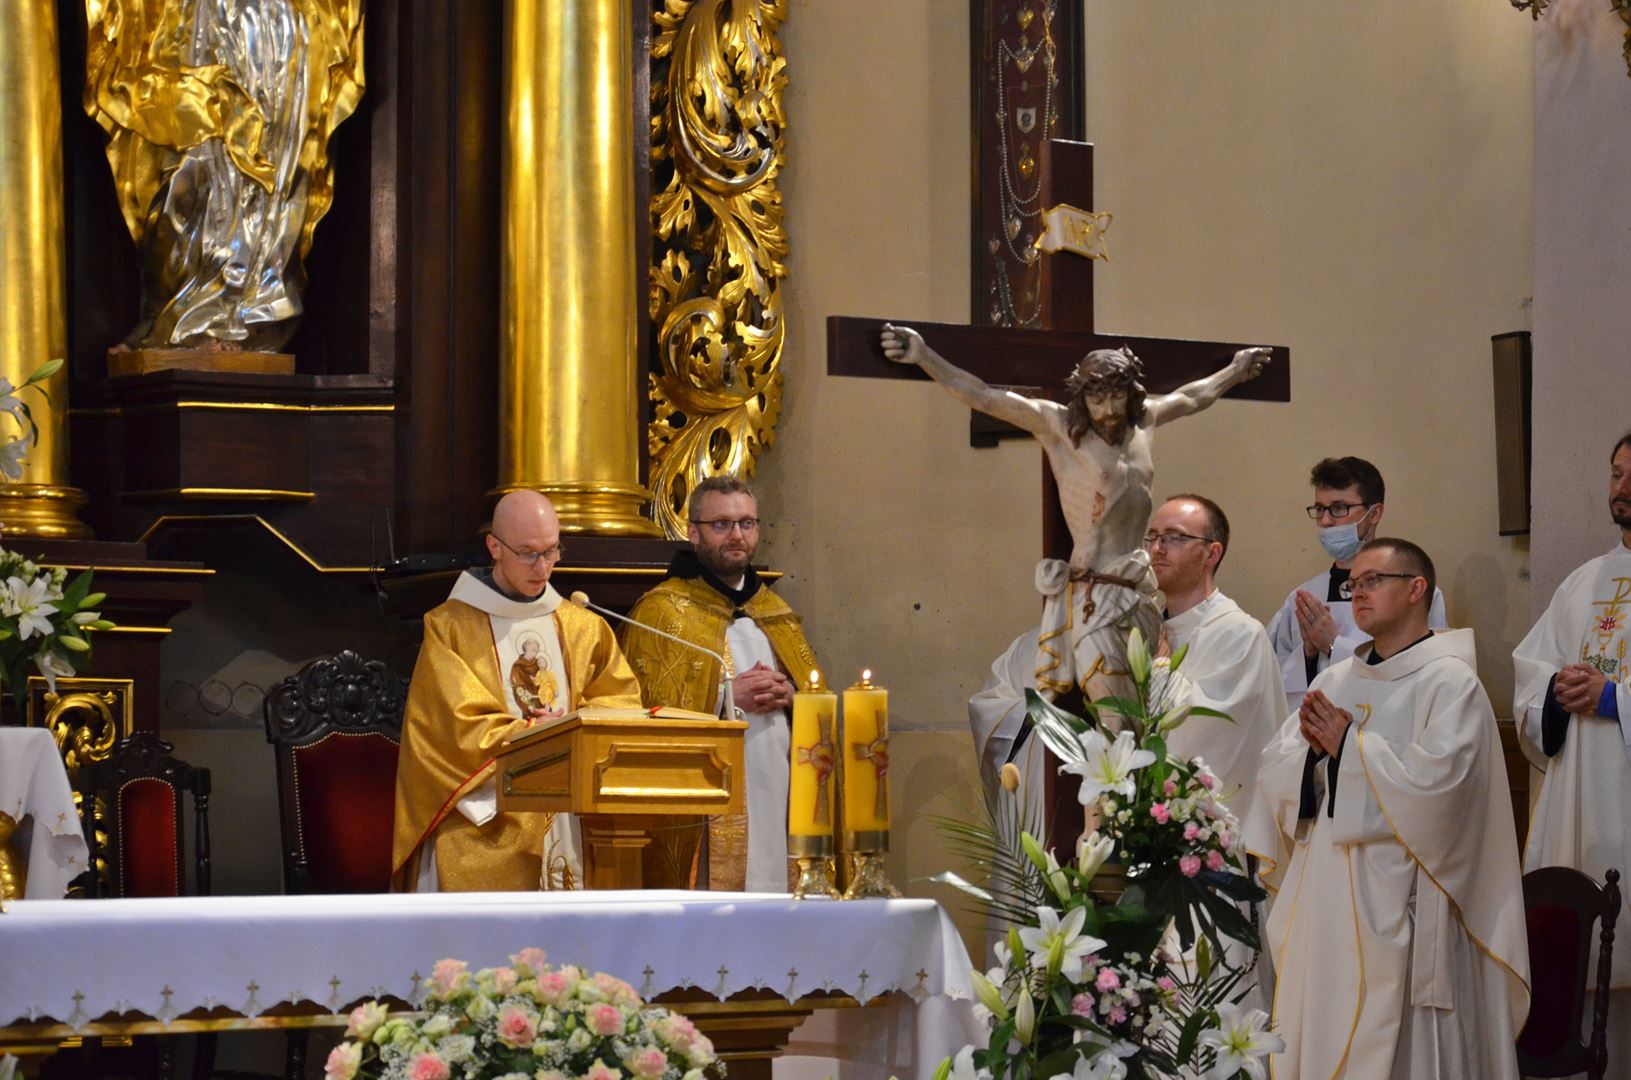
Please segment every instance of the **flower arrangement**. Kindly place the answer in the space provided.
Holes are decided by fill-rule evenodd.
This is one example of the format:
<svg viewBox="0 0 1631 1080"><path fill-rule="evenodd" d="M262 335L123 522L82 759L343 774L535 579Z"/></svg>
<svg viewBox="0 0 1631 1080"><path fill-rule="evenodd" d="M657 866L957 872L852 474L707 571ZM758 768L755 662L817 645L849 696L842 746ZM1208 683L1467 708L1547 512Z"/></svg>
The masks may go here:
<svg viewBox="0 0 1631 1080"><path fill-rule="evenodd" d="M470 972L464 961L445 959L435 963L419 1016L391 1016L385 1005L371 1000L352 1010L344 1040L328 1055L324 1080L625 1080L703 1080L706 1068L724 1075L710 1042L685 1017L643 1003L629 983L604 973L589 974L572 965L550 966L542 949L526 948L510 957L510 965Z"/></svg>
<svg viewBox="0 0 1631 1080"><path fill-rule="evenodd" d="M92 571L83 571L69 583L64 567L41 567L17 553L0 548L0 676L20 709L26 708L28 667L33 664L55 692L57 678L71 676L88 662L91 653L90 632L114 626L95 609L106 597L105 593L90 593Z"/></svg>
<svg viewBox="0 0 1631 1080"><path fill-rule="evenodd" d="M1203 761L1174 759L1164 738L1193 715L1228 717L1192 704L1189 683L1179 670L1184 653L1153 659L1136 629L1127 642L1127 666L1135 691L1134 699L1100 698L1080 718L1028 693L1028 718L1066 771L1079 775L1088 828L1064 864L1036 840L1037 823L1020 820L1017 768L1005 765L1002 789L988 803L990 826L942 822L990 879L989 890L949 873L937 878L974 896L991 915L1010 924L990 970L970 972L979 1010L992 1032L987 1047L970 1046L941 1064L935 1080L1113 1080L1198 1075L1210 1080L1263 1079L1265 1055L1283 1047L1261 1010L1241 1008L1232 998L1251 968L1224 948L1225 939L1255 951L1259 943L1252 920L1237 906L1266 896L1248 873L1236 818L1219 795L1219 781Z"/></svg>

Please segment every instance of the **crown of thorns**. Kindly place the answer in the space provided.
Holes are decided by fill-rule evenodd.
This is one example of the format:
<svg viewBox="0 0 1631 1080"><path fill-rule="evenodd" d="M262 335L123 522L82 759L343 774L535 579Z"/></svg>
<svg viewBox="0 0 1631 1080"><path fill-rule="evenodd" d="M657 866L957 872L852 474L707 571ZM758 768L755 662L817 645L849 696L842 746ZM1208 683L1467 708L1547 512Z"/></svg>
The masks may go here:
<svg viewBox="0 0 1631 1080"><path fill-rule="evenodd" d="M1117 349L1102 349L1089 352L1067 379L1067 388L1072 394L1103 389L1129 388L1138 385L1143 372L1143 364L1127 346Z"/></svg>

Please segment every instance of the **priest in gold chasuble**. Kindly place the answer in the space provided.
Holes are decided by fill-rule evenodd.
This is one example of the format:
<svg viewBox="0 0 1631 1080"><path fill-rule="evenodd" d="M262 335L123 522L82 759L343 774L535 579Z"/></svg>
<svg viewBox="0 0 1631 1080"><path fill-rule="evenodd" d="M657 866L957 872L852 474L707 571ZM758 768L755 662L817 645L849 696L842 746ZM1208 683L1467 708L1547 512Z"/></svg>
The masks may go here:
<svg viewBox="0 0 1631 1080"><path fill-rule="evenodd" d="M406 703L397 778L393 847L393 887L399 891L521 890L572 887L582 880L581 850L576 824L569 814L497 813L493 757L513 734L583 706L639 708L639 688L607 622L591 612L564 602L547 580L561 553L558 519L549 500L534 491L507 494L498 505L487 544L494 558L493 569L461 573L447 601L425 615L423 641Z"/></svg>
<svg viewBox="0 0 1631 1080"><path fill-rule="evenodd" d="M795 687L808 687L816 661L797 614L765 585L751 567L759 536L756 499L743 483L730 477L706 479L693 490L689 510L689 537L695 551L676 554L666 579L636 602L630 617L723 655L734 677L735 702L749 726L744 739L747 815L719 815L708 823L709 885L713 890L787 891L786 823L791 747L788 717ZM678 707L716 713L723 703L721 664L705 654L630 625L620 635L625 653L640 681L645 705Z"/></svg>

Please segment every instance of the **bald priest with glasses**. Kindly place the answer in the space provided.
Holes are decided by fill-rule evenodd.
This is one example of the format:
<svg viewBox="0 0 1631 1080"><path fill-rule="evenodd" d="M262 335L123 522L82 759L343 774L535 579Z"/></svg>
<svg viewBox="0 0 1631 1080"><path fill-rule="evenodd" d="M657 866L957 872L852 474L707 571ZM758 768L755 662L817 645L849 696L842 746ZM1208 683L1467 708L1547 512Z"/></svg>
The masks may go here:
<svg viewBox="0 0 1631 1080"><path fill-rule="evenodd" d="M562 554L559 518L548 498L525 489L499 499L486 542L493 566L461 573L446 601L425 615L423 640L406 701L396 784L393 847L393 888L399 891L526 890L572 887L582 882L581 841L572 815L497 812L494 755L504 742L527 727L583 707L639 708L640 690L610 627L599 615L565 601L548 581Z"/></svg>
<svg viewBox="0 0 1631 1080"><path fill-rule="evenodd" d="M746 484L732 477L710 477L693 488L688 505L690 550L675 554L665 579L635 603L630 618L651 625L723 656L734 678L734 701L749 726L744 738L747 814L713 817L708 826L708 884L713 890L787 892L787 817L791 746L789 719L795 689L808 686L817 661L795 612L762 581L752 566L762 532L756 499ZM721 708L722 674L718 663L702 653L627 624L621 634L623 649L639 680L647 706L673 706L714 713Z"/></svg>

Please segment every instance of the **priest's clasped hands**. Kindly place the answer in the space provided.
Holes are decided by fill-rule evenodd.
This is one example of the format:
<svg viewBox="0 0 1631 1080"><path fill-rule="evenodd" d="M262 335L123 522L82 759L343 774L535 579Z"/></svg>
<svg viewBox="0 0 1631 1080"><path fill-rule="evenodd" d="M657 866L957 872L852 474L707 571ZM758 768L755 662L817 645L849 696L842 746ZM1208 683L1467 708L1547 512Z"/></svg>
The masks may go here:
<svg viewBox="0 0 1631 1080"><path fill-rule="evenodd" d="M790 679L779 671L760 662L736 675L734 681L734 695L738 706L748 711L759 713L790 709L793 701L794 687Z"/></svg>
<svg viewBox="0 0 1631 1080"><path fill-rule="evenodd" d="M1299 708L1300 731L1305 739L1316 752L1327 755L1334 755L1340 750L1348 727L1353 719L1351 713L1337 707L1319 690L1310 690L1304 698Z"/></svg>
<svg viewBox="0 0 1631 1080"><path fill-rule="evenodd" d="M1331 614L1329 606L1304 589L1297 589L1295 596L1295 610L1305 655L1310 657L1320 654L1329 654L1337 636L1337 628Z"/></svg>
<svg viewBox="0 0 1631 1080"><path fill-rule="evenodd" d="M1606 675L1590 664L1580 662L1567 665L1558 672L1554 685L1555 698L1569 713L1580 716L1589 716L1597 713L1607 679Z"/></svg>

